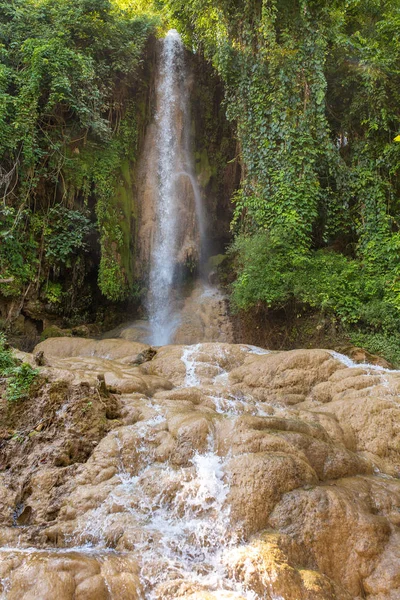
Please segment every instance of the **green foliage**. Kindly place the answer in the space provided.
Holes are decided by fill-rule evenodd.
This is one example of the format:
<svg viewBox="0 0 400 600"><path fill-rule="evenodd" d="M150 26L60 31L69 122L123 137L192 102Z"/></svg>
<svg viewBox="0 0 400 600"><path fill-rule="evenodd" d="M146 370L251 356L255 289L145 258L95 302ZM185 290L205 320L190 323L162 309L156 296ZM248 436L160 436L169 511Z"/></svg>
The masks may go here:
<svg viewBox="0 0 400 600"><path fill-rule="evenodd" d="M351 333L350 339L353 344L364 348L370 352L384 357L387 360L396 368L400 368L400 334L397 332L392 332L387 334L356 331Z"/></svg>
<svg viewBox="0 0 400 600"><path fill-rule="evenodd" d="M212 3L193 0L183 7L181 2L172 0L169 4L176 13L185 16L194 30L194 38L205 50L225 82L227 115L236 125L242 152L243 174L242 186L235 199L235 216L233 224L235 230L255 231L259 229L268 230L271 237L278 240L283 236L304 253L310 245L313 223L317 218L321 192L321 182L318 176L319 166L323 156L330 153L332 145L328 135L324 102L326 87L323 67L326 45L324 30L314 27L320 9L295 2L247 2L240 12L231 2Z"/></svg>
<svg viewBox="0 0 400 600"><path fill-rule="evenodd" d="M125 206L117 194L123 178L122 167L125 161L134 161L138 141L135 108L135 104L131 101L126 108L126 112L119 125L119 129L106 146L95 143L89 143L79 154L74 163L74 170L66 170L66 180L73 189L91 189L96 199L96 213L101 253L98 280L99 287L104 296L113 301L121 301L130 296L129 279L130 256L126 261L125 256L130 250L129 244L131 236L129 228L132 210L132 206ZM72 231L82 231L81 227L77 230L75 226ZM127 203L131 200L129 195Z"/></svg>
<svg viewBox="0 0 400 600"><path fill-rule="evenodd" d="M57 283L49 282L48 283L45 289L44 294L45 299L52 304L58 304L61 302L62 296L62 288L61 284Z"/></svg>
<svg viewBox="0 0 400 600"><path fill-rule="evenodd" d="M123 226L124 220L130 222L130 213L126 214L113 202L119 182L117 176L120 172L121 164L137 146L137 134L135 114L131 107L121 125L119 135L110 145L107 152L101 155L96 164L94 172L94 184L98 200L96 210L100 230L101 258L99 273L99 287L103 294L108 298L116 301L123 300L129 296L128 267L123 262L124 245L129 252L129 235L124 237Z"/></svg>
<svg viewBox="0 0 400 600"><path fill-rule="evenodd" d="M20 296L33 284L54 305L67 296L57 287L66 271L85 270L85 252L97 226L100 255L98 285L105 297L118 302L132 295L133 271L130 256L132 209L129 167L135 160L143 111L139 101L141 81L140 68L146 41L159 22L156 11L182 31L188 46L207 57L224 84L226 113L237 133L243 182L234 197L233 249L237 264L237 279L233 287L233 302L243 310L260 301L274 308L298 302L331 314L375 347L394 336L400 325L400 135L399 124L400 88L400 14L396 0L339 0L335 2L308 0L169 0L98 0L0 0L0 191L4 200L0 209L0 269L2 277L14 279L0 288L3 295ZM216 147L218 138L210 107L202 134ZM212 175L207 154L199 153L198 167L206 185ZM219 152L217 173L225 169Z"/></svg>
<svg viewBox="0 0 400 600"><path fill-rule="evenodd" d="M239 235L231 251L238 252L238 278L233 286L233 299L236 306L242 309L256 304L261 301L270 307L284 306L293 300L306 304L319 310L335 313L345 322L355 322L361 319L363 303L367 300L368 293L363 284L362 271L358 262L336 253L322 250L314 253L296 254L292 248L275 242L264 233L251 236Z"/></svg>
<svg viewBox="0 0 400 600"><path fill-rule="evenodd" d="M13 402L24 399L28 397L32 386L38 375L39 371L33 368L27 363L21 363L13 357L12 350L8 348L4 334L0 333L0 378L6 380L6 397L9 402Z"/></svg>
<svg viewBox="0 0 400 600"><path fill-rule="evenodd" d="M363 334L372 352L371 339L377 346L377 340L389 339L395 332L400 330L400 306L391 285L379 270L372 272L357 260L332 251L321 250L304 255L295 253L292 247L274 243L267 235L262 233L251 236L238 236L231 250L236 255L238 276L233 285L232 299L237 309L246 309L261 302L271 307L282 307L291 303L304 304L317 310L336 316L355 338ZM353 331L362 331L357 336Z"/></svg>
<svg viewBox="0 0 400 600"><path fill-rule="evenodd" d="M233 230L237 237L232 249L237 255L237 279L233 287L233 299L236 306L245 309L260 301L274 308L296 301L335 315L347 326L362 328L366 335L390 337L400 326L400 247L399 243L400 173L399 119L400 91L400 16L398 3L393 0L365 0L329 2L305 0L247 0L239 5L231 0L164 0L170 12L183 30L187 40L210 60L225 83L227 116L235 123L241 148L242 184L236 194Z"/></svg>
<svg viewBox="0 0 400 600"><path fill-rule="evenodd" d="M15 364L15 360L14 360L11 349L7 346L6 339L3 333L0 332L0 377L5 377L10 370L14 368Z"/></svg>
<svg viewBox="0 0 400 600"><path fill-rule="evenodd" d="M12 206L2 206L0 209L0 268L1 278L7 279L14 278L11 283L1 285L1 293L6 296L15 296L21 293L22 288L29 283L35 276L38 265L38 243L29 227L31 214L30 212L23 208L18 210Z"/></svg>
<svg viewBox="0 0 400 600"><path fill-rule="evenodd" d="M43 230L45 245L45 254L51 264L55 264L60 263L69 266L69 260L72 255L79 250L87 248L85 237L90 233L91 229L90 220L84 215L78 211L73 211L61 206L51 208L46 215L46 224Z"/></svg>
<svg viewBox="0 0 400 600"><path fill-rule="evenodd" d="M28 363L23 363L20 365L15 367L8 375L6 396L8 401L13 402L28 398L32 385L36 379L39 372L37 369L33 369Z"/></svg>
<svg viewBox="0 0 400 600"><path fill-rule="evenodd" d="M158 23L153 14L146 14L142 1L126 2L78 0L0 0L0 192L4 200L0 214L0 269L5 278L13 277L13 282L1 287L2 295L18 296L33 284L37 290L52 278L54 284L67 270L74 271L77 256L83 256L88 247L88 235L94 231L94 220L97 216L103 265L109 265L112 255L114 280L107 288L108 276L100 266L100 286L105 295L115 300L126 296L127 276L119 259L119 250L112 250L119 237L119 214L116 219L114 203L121 157L126 155L126 144L133 139L123 131L122 117L135 106L135 95L142 82L138 75L146 42ZM97 208L96 215L85 206L94 198ZM136 136L135 120L130 128ZM95 159L93 164L84 158L90 156ZM130 149L134 159L135 143Z"/></svg>

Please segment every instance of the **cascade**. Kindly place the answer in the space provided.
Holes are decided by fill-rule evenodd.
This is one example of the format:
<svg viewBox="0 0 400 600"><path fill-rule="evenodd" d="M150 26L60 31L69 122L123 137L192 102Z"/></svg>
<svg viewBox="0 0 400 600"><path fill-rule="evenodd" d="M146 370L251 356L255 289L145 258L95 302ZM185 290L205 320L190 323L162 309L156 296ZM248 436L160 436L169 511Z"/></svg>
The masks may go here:
<svg viewBox="0 0 400 600"><path fill-rule="evenodd" d="M47 386L41 397L32 399L19 416L18 435L37 426L27 440L8 440L9 448L0 446L0 460L11 467L0 472L0 600L296 600L348 600L364 596L363 589L371 590L371 598L392 599L400 591L396 566L400 552L398 508L400 504L399 460L400 372L353 362L336 352L324 350L272 352L244 344L212 343L163 346L140 363L149 346L120 339L55 338L44 341L35 349L46 357L47 366L41 368ZM103 377L104 388L98 386L98 377ZM34 361L33 355L24 355L25 360Z"/></svg>
<svg viewBox="0 0 400 600"><path fill-rule="evenodd" d="M157 345L169 343L178 323L178 316L176 312L175 296L179 289L179 267L187 260L200 262L205 234L205 228L201 194L194 174L191 156L189 94L185 64L184 47L178 31L170 30L164 39L160 59L157 90L156 134L157 148L156 166L157 176L156 205L156 224L152 252L149 282L148 309L150 325L150 343ZM179 216L188 211L192 223L193 235L189 245L186 235L186 221Z"/></svg>
<svg viewBox="0 0 400 600"><path fill-rule="evenodd" d="M191 158L189 91L183 43L174 29L164 39L160 53L153 155L154 222L148 296L149 322L133 323L96 340L73 337L48 339L38 345L33 354L19 353L18 357L34 366L39 352L43 359L41 389L21 406L0 405L0 475L0 600L261 600L347 600L363 598L390 600L399 597L400 519L400 371L355 362L331 350L268 351L251 345L230 343L233 332L219 291L200 280L185 298L179 274L186 260L193 259L201 266L206 252L206 218Z"/></svg>

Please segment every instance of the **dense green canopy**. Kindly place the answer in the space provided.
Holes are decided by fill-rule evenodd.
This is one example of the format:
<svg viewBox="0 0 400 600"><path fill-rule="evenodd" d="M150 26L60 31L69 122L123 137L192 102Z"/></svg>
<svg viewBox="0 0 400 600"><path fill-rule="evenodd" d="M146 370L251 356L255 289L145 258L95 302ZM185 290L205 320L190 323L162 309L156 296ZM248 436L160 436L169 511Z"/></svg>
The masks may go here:
<svg viewBox="0 0 400 600"><path fill-rule="evenodd" d="M335 315L352 332L353 338L400 361L400 230L400 8L397 0L159 0L155 2L95 0L0 0L0 183L2 198L0 221L0 267L2 276L15 278L1 292L11 296L25 293L28 285L42 287L52 302L61 292L58 276L63 269L72 269L78 281L80 261L94 226L99 230L101 258L98 283L105 296L117 301L131 294L129 268L122 258L125 235L113 202L121 164L137 143L139 70L147 38L156 30L157 17L180 30L190 48L210 61L224 83L226 113L236 129L243 180L234 197L233 246L237 273L232 300L242 310L260 302L272 307L282 307L293 301Z"/></svg>
<svg viewBox="0 0 400 600"><path fill-rule="evenodd" d="M87 235L93 227L88 202L89 196L94 193L102 254L99 277L100 287L107 297L117 300L127 295L127 275L118 259L122 237L121 227L117 224L111 201L116 185L116 173L128 150L135 156L135 93L140 83L136 81L146 41L155 28L154 16L142 14L138 7L122 9L108 0L0 0L0 190L3 200L0 210L0 268L2 276L14 278L13 282L1 288L4 295L19 295L30 283L40 287L44 282L50 300L56 300L62 288L48 283L50 274L69 266L74 257L74 278L79 279L80 258L79 251L85 248ZM129 114L129 129L123 119Z"/></svg>
<svg viewBox="0 0 400 600"><path fill-rule="evenodd" d="M233 228L237 235L234 245L237 255L237 275L233 296L238 307L245 309L261 301L272 307L283 306L292 300L335 314L345 323L359 327L357 339L380 351L391 344L395 349L400 340L400 144L396 138L400 132L400 6L396 0L338 0L334 2L298 0L250 0L239 2L232 0L168 0L167 4L173 16L186 33L188 43L205 53L225 81L227 115L236 122L243 169L243 182L235 198L236 206Z"/></svg>

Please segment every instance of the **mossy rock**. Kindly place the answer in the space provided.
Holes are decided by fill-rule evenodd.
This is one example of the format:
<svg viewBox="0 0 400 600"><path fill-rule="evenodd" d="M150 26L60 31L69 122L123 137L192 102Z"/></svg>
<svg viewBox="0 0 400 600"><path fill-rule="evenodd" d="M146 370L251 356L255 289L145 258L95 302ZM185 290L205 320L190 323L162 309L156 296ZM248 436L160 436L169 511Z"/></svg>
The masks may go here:
<svg viewBox="0 0 400 600"><path fill-rule="evenodd" d="M207 186L212 176L215 175L215 168L212 168L210 164L208 154L205 148L200 152L195 153L196 165L196 173L198 177L199 183L203 188Z"/></svg>
<svg viewBox="0 0 400 600"><path fill-rule="evenodd" d="M44 341L45 339L57 337L72 337L72 330L70 329L63 329L57 326L53 325L46 327L43 331L41 335L41 341Z"/></svg>
<svg viewBox="0 0 400 600"><path fill-rule="evenodd" d="M220 266L221 266L223 262L228 258L225 254L219 254L217 255L211 256L208 260L208 261L207 265L210 270L216 269Z"/></svg>

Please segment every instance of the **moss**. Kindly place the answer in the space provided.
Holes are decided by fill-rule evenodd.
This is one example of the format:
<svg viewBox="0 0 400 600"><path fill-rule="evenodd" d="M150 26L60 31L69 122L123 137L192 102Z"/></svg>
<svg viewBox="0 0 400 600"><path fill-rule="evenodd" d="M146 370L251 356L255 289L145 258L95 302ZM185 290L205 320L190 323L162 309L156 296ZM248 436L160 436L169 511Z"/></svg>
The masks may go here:
<svg viewBox="0 0 400 600"><path fill-rule="evenodd" d="M219 267L226 261L228 257L226 255L222 254L218 254L218 255L211 256L208 260L207 267L211 270L215 269Z"/></svg>
<svg viewBox="0 0 400 600"><path fill-rule="evenodd" d="M41 338L42 341L49 338L60 337L72 337L72 331L69 329L62 329L54 325L52 325L47 327L42 331Z"/></svg>
<svg viewBox="0 0 400 600"><path fill-rule="evenodd" d="M216 175L216 168L211 166L209 160L208 152L206 148L203 148L202 150L195 153L196 169L196 173L198 177L199 184L204 188L208 185L212 177L212 176Z"/></svg>
<svg viewBox="0 0 400 600"><path fill-rule="evenodd" d="M117 187L114 202L117 208L117 212L120 216L119 223L122 231L123 239L121 246L121 262L126 274L129 287L131 288L133 284L134 262L137 215L138 212L136 200L134 196L132 169L133 171L133 166L129 159L125 159L121 164L119 183Z"/></svg>
<svg viewBox="0 0 400 600"><path fill-rule="evenodd" d="M125 300L131 296L131 291L134 287L134 268L135 246L138 210L135 194L135 169L140 137L138 130L142 131L147 117L147 107L145 87L139 91L137 96L130 99L116 134L107 144L90 141L80 148L78 152L70 150L70 168L66 170L66 184L68 196L72 199L78 197L88 202L92 197L95 201L95 209L99 234L100 252L100 261L98 279L99 289L107 299L117 302Z"/></svg>

